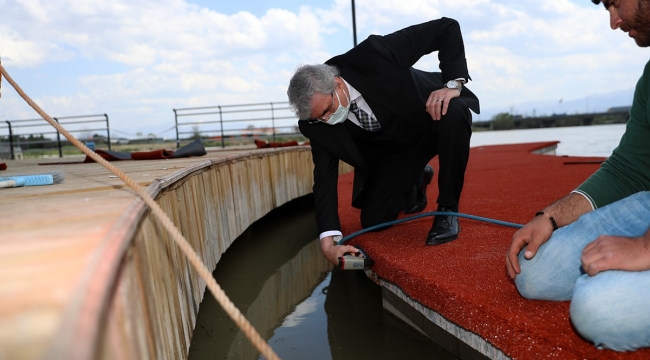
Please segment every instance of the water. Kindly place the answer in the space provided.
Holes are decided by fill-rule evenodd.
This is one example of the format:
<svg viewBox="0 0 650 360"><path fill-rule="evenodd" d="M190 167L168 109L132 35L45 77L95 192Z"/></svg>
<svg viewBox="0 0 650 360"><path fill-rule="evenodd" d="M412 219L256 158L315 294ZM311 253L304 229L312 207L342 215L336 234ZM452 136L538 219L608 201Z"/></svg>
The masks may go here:
<svg viewBox="0 0 650 360"><path fill-rule="evenodd" d="M277 209L250 227L223 256L213 274L226 293L282 359L417 359L421 358L454 359L451 355L439 346L407 326L383 309L381 301L381 288L357 271L332 271L332 265L322 256L318 242L311 197L306 196ZM625 129L624 124L594 126L475 132L472 137L471 146L549 141L560 141L556 153L560 155L608 157L617 145ZM206 293L205 299L201 304L188 358L192 360L203 359L259 359L259 354L225 313L210 294Z"/></svg>
<svg viewBox="0 0 650 360"><path fill-rule="evenodd" d="M382 303L381 288L367 278L363 272L334 270L332 265L321 254L314 217L312 196L305 196L275 210L254 224L232 244L220 261L213 275L229 297L278 355L283 359L345 360L423 358L454 359L449 353L384 310ZM207 292L200 307L188 356L189 360L206 359L259 359L259 353L229 318L210 293Z"/></svg>
<svg viewBox="0 0 650 360"><path fill-rule="evenodd" d="M523 143L545 141L560 141L556 150L557 155L586 156L591 156L608 157L617 146L625 130L625 124L613 124L609 125L603 125L568 127L495 131L486 131L474 132L472 136L470 146L475 147L485 145Z"/></svg>

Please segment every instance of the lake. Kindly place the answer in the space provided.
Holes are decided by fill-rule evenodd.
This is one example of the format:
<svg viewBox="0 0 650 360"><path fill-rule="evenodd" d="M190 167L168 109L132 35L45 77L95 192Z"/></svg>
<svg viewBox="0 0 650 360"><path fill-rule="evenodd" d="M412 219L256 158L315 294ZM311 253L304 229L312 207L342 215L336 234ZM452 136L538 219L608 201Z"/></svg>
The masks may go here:
<svg viewBox="0 0 650 360"><path fill-rule="evenodd" d="M484 131L474 132L472 136L470 146L473 147L488 145L522 143L546 141L560 141L557 148L557 155L586 156L596 156L609 157L618 144L625 130L626 124L613 124L609 125L602 125L546 128L514 130L494 131Z"/></svg>

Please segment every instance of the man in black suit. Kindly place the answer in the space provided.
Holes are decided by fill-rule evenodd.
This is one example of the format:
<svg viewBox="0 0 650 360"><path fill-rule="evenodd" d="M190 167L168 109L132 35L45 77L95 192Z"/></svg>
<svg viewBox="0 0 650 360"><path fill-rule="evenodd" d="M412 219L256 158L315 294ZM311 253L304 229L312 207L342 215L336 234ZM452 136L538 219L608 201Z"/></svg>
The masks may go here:
<svg viewBox="0 0 650 360"><path fill-rule="evenodd" d="M288 92L289 102L299 118L299 130L310 140L314 165L314 191L317 223L320 234L322 252L332 262L338 264L338 258L347 252L358 253L353 246L338 246L337 241L342 236L338 211L337 184L339 159L355 168L352 205L361 209L361 223L363 228L394 220L401 211L408 213L422 211L426 205L426 186L431 180L434 171L427 164L434 156L439 155L438 198L438 211L457 212L468 158L471 132L471 110L479 112L478 98L464 86L469 79L462 36L459 25L454 19L443 18L409 27L385 36L373 35L346 53L332 58L324 64L300 66L290 81ZM436 246L456 239L460 231L457 217L437 215L425 243ZM438 50L441 73L423 72L412 67L421 57Z"/></svg>

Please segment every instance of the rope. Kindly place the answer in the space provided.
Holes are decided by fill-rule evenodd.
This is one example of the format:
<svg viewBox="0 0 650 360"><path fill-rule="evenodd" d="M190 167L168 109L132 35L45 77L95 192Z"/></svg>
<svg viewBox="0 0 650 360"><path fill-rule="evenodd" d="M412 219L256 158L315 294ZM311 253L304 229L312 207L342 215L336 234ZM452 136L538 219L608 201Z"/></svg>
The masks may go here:
<svg viewBox="0 0 650 360"><path fill-rule="evenodd" d="M430 212L426 213L420 214L409 217L387 222L369 227L348 235L342 238L338 243L342 245L353 238L364 233L401 223L429 216L442 215L462 217L485 222L516 228L520 228L524 225L513 223L472 215L453 212Z"/></svg>
<svg viewBox="0 0 650 360"><path fill-rule="evenodd" d="M150 208L152 212L161 222L163 226L170 234L175 242L185 255L200 276L205 282L210 291L229 316L264 357L271 360L279 359L272 349L259 334L227 296L218 284L207 267L202 261L188 242L162 209L146 191L132 179L118 168L111 164L74 137L47 114L28 96L21 89L8 74L0 62L0 72L26 102L42 117L84 153L116 175L136 192Z"/></svg>

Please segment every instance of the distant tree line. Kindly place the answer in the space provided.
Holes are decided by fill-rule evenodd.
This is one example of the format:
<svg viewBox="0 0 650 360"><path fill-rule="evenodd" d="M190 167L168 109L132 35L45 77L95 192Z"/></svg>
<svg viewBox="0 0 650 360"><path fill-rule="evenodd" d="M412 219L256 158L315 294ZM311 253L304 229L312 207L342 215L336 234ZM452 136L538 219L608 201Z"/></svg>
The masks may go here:
<svg viewBox="0 0 650 360"><path fill-rule="evenodd" d="M585 114L568 115L562 114L544 117L540 117L524 118L520 115L514 115L508 112L502 112L493 116L489 122L479 125L479 123L474 124L477 130L481 129L490 130L500 130L521 129L547 127L565 127L570 126L593 125L620 123L626 123L629 117L619 113L606 114L597 116L589 120L585 118Z"/></svg>

